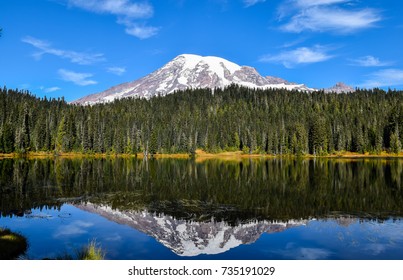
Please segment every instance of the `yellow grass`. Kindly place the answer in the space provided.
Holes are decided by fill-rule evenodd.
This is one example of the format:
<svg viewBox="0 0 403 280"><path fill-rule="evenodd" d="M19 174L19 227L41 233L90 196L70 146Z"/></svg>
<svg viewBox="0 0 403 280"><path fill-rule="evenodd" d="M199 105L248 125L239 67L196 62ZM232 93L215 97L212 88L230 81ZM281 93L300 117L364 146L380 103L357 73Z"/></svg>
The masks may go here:
<svg viewBox="0 0 403 280"><path fill-rule="evenodd" d="M371 154L367 152L364 154L352 152L348 152L342 151L344 152L338 152L334 154L328 155L322 157L327 157L334 158L332 157L347 158L381 158L385 157L394 158L398 158L403 157L403 151L398 154L390 153L385 152L387 151L382 151L381 153L377 154ZM312 157L314 156L309 156Z"/></svg>
<svg viewBox="0 0 403 280"><path fill-rule="evenodd" d="M14 158L15 156L16 155L12 153L8 154L0 153L0 159L3 158Z"/></svg>
<svg viewBox="0 0 403 280"><path fill-rule="evenodd" d="M284 156L265 154L245 154L241 151L213 153L209 153L200 149L197 149L195 155L196 159L200 161L213 158L222 159L239 159L252 158L257 159L287 157L296 157L293 155L282 155ZM114 157L123 158L133 158L137 155L129 154L109 154L105 153L101 154L94 154L75 152L55 154L51 152L30 152L24 156L28 158L50 158L54 157L65 158L116 158ZM378 154L371 154L367 153L363 154L343 151L344 152L337 152L333 154L323 156L305 155L302 158L380 158L384 157L391 158L399 158L403 157L403 151L397 154L388 153L384 151ZM184 153L179 153L175 154L155 154L153 158L178 158L185 159L190 157L190 154ZM5 154L0 152L0 159L21 157L21 155L15 153ZM144 153L138 153L137 158L144 159Z"/></svg>

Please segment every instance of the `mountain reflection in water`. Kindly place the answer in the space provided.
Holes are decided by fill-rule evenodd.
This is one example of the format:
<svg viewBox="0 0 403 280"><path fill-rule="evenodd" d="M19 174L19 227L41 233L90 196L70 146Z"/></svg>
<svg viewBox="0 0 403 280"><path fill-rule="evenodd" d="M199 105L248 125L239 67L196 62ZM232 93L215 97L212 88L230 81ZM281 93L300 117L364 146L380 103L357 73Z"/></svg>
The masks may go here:
<svg viewBox="0 0 403 280"><path fill-rule="evenodd" d="M82 229L70 229L53 234L54 239L39 235L34 242L57 242L57 238L67 238L66 232L83 235L83 243L92 238L102 239L102 229L95 230L97 217L107 218L109 228L115 228L112 224L121 224L151 236L180 257L220 256L230 258L288 258L322 256L319 258L371 258L371 254L364 255L364 246L352 252L357 239L352 240L348 248L349 254L324 252L325 248L336 244L335 240L346 240L349 230L355 230L358 235L369 236L370 240L377 240L381 234L377 229L387 227L390 240L382 258L403 258L403 246L401 237L403 204L403 161L398 159L330 159L308 160L281 159L224 161L215 159L202 161L191 159L162 159L145 161L134 159L117 158L97 159L92 158L78 159L0 159L0 225L28 232L39 231L45 224L32 220L37 216L54 223L58 219L86 226ZM334 221L339 232L335 237L332 231L322 235L318 230L316 238L323 241L314 248L300 248L298 238L290 235L312 230L317 225L332 226ZM146 253L135 255L114 252L113 243L106 243L111 237L105 237L105 246L109 246L110 258L150 258ZM263 252L260 242L266 242L268 233L281 247L275 251ZM28 220L38 228L21 226L28 221L16 223L18 217ZM66 207L74 206L77 212L73 214L63 212ZM239 250L245 255L228 256ZM93 217L85 221L77 216ZM244 249L241 244L255 244ZM57 219L47 216L50 210ZM369 242L360 239L361 245ZM298 248L294 255L287 255Z"/></svg>
<svg viewBox="0 0 403 280"><path fill-rule="evenodd" d="M295 226L306 225L306 221L302 220L298 221L279 222L257 221L257 220L246 223L233 226L224 221L217 221L213 220L204 222L179 220L167 215L151 213L147 211L137 212L115 210L107 206L99 206L90 203L76 206L80 209L101 215L109 220L132 227L148 235L153 237L158 241L180 256L185 256L189 257L201 254L219 254L225 252L242 244L250 244L255 242L264 233L269 233L280 232Z"/></svg>

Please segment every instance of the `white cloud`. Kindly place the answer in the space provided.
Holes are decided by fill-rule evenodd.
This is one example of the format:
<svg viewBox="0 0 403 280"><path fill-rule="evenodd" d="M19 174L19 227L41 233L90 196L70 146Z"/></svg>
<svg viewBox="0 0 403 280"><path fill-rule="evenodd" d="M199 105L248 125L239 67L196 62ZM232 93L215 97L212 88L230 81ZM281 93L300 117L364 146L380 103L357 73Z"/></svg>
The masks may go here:
<svg viewBox="0 0 403 280"><path fill-rule="evenodd" d="M320 259L328 259L332 254L329 250L317 248L300 248L299 252L299 256L296 258L301 259L316 260Z"/></svg>
<svg viewBox="0 0 403 280"><path fill-rule="evenodd" d="M265 55L260 58L259 61L264 62L270 62L279 63L283 64L286 68L292 68L300 64L307 64L316 63L328 60L333 57L327 53L327 48L322 46L318 45L311 48L305 47L298 48L294 50L284 51L278 54L274 55Z"/></svg>
<svg viewBox="0 0 403 280"><path fill-rule="evenodd" d="M304 259L313 260L326 259L330 258L333 254L330 250L317 248L301 247L297 247L295 243L288 243L284 249L276 250L275 252L280 254L287 258L292 259Z"/></svg>
<svg viewBox="0 0 403 280"><path fill-rule="evenodd" d="M32 55L37 59L41 59L44 54L49 54L57 56L65 59L69 59L73 63L82 65L86 65L93 64L97 62L104 61L105 59L103 54L98 53L94 54L90 53L85 53L59 49L51 47L51 44L43 40L38 39L30 36L26 36L21 39L23 42L31 45L40 50Z"/></svg>
<svg viewBox="0 0 403 280"><path fill-rule="evenodd" d="M68 0L68 5L71 7L76 7L92 12L97 13L114 14L112 15L122 16L130 18L150 18L153 14L153 7L146 3L133 3L128 0Z"/></svg>
<svg viewBox="0 0 403 280"><path fill-rule="evenodd" d="M350 0L299 0L292 2L287 2L279 8L279 20L286 18L288 22L281 26L281 30L288 32L299 33L304 31L323 32L350 33L375 26L382 18L378 10L369 8L357 9L348 9L339 4L353 2Z"/></svg>
<svg viewBox="0 0 403 280"><path fill-rule="evenodd" d="M259 3L265 2L267 0L243 0L245 7L249 7L255 5Z"/></svg>
<svg viewBox="0 0 403 280"><path fill-rule="evenodd" d="M330 5L343 3L347 2L351 2L351 0L297 0L297 5L304 7L316 6L325 5Z"/></svg>
<svg viewBox="0 0 403 280"><path fill-rule="evenodd" d="M307 39L305 38L300 38L296 39L296 40L284 43L280 48L288 48L298 45L302 43Z"/></svg>
<svg viewBox="0 0 403 280"><path fill-rule="evenodd" d="M62 237L77 235L81 235L87 233L86 229L92 227L94 223L90 223L82 221L75 221L68 225L63 225L58 228L55 232L53 236L53 237L57 238Z"/></svg>
<svg viewBox="0 0 403 280"><path fill-rule="evenodd" d="M54 87L46 88L42 87L41 89L46 93L49 93L61 90L61 88L59 87Z"/></svg>
<svg viewBox="0 0 403 280"><path fill-rule="evenodd" d="M386 87L399 86L403 85L403 70L399 69L385 69L373 73L369 75L370 79L366 80L363 84L360 85L360 87L370 88L379 87Z"/></svg>
<svg viewBox="0 0 403 280"><path fill-rule="evenodd" d="M146 2L140 3L134 3L130 0L67 0L68 6L80 8L94 13L105 14L111 14L117 16L117 23L126 26L125 30L127 34L137 37L140 39L145 39L153 36L158 33L159 28L148 26L141 26L135 21L138 19L152 18L154 12L152 6Z"/></svg>
<svg viewBox="0 0 403 280"><path fill-rule="evenodd" d="M115 233L110 236L105 238L105 240L110 241L116 241L114 242L121 241L123 239L122 236L117 233Z"/></svg>
<svg viewBox="0 0 403 280"><path fill-rule="evenodd" d="M87 73L80 73L67 70L63 69L59 69L59 71L58 72L61 78L66 81L72 82L77 85L84 86L90 85L97 84L97 82L88 78L90 78L94 75L93 74Z"/></svg>
<svg viewBox="0 0 403 280"><path fill-rule="evenodd" d="M107 68L107 70L108 72L119 76L124 74L126 71L127 70L123 67L111 67Z"/></svg>
<svg viewBox="0 0 403 280"><path fill-rule="evenodd" d="M383 62L378 59L378 58L371 56L366 56L355 59L350 60L354 63L351 65L366 67L375 67L388 66L392 64L391 62Z"/></svg>
<svg viewBox="0 0 403 280"><path fill-rule="evenodd" d="M157 34L159 29L159 28L148 26L142 26L134 24L133 25L129 25L125 30L127 34L132 35L140 39L146 39L151 37Z"/></svg>
<svg viewBox="0 0 403 280"><path fill-rule="evenodd" d="M306 30L314 31L318 32L333 31L341 33L349 33L374 26L374 23L382 20L375 10L371 9L365 9L358 11L350 11L338 8L316 7L312 7L304 10L293 17L291 19L288 23L282 26L283 31L299 33Z"/></svg>
<svg viewBox="0 0 403 280"><path fill-rule="evenodd" d="M374 243L372 244L368 244L365 246L365 250L370 252L371 254L375 256L380 254L384 252L388 249L390 249L387 247L390 247L390 244Z"/></svg>

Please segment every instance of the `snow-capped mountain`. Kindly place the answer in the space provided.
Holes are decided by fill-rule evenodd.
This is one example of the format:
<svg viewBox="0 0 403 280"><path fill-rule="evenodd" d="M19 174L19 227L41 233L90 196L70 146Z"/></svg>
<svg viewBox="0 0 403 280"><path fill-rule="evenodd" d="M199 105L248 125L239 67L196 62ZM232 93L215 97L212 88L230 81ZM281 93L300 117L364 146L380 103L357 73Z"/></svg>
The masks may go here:
<svg viewBox="0 0 403 280"><path fill-rule="evenodd" d="M330 92L337 93L346 93L353 92L355 89L352 87L341 82L338 82L337 84L332 87L328 88L324 90L327 93L332 93Z"/></svg>
<svg viewBox="0 0 403 280"><path fill-rule="evenodd" d="M203 254L219 254L243 244L251 244L258 240L263 233L271 233L280 232L292 227L307 225L308 220L299 220L284 222L254 221L233 226L224 221L216 221L212 220L207 222L190 221L180 220L168 215L152 213L144 210L139 212L131 211L121 211L105 205L98 205L90 203L75 205L80 209L100 215L112 221L132 227L154 238L172 251L178 255L191 257Z"/></svg>
<svg viewBox="0 0 403 280"><path fill-rule="evenodd" d="M102 92L86 96L73 102L77 104L92 104L112 101L119 98L132 97L149 98L155 95L164 95L172 93L177 90L181 90L191 88L222 88L232 84L236 84L253 88L284 88L290 90L313 91L303 84L298 84L290 83L280 78L272 77L263 77L254 68L247 66L241 66L222 58L211 56L203 56L188 54L184 54L178 56L161 68L142 78L131 82L120 84Z"/></svg>

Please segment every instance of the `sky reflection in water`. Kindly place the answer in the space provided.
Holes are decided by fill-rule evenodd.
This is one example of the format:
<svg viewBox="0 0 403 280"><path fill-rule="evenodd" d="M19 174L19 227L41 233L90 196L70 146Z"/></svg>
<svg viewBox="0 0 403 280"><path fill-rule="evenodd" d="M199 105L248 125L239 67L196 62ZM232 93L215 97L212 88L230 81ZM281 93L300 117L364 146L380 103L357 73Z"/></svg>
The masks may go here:
<svg viewBox="0 0 403 280"><path fill-rule="evenodd" d="M300 225L277 232L269 233L263 232L255 243L238 245L223 253L215 255L200 254L191 258L198 259L351 259L403 259L403 224L400 219L396 221L388 220L382 222L372 221L360 221L354 218L348 218L348 224L343 224L338 220L333 219L308 221L306 225ZM1 218L0 224L23 234L28 238L30 246L26 258L31 259L54 258L69 254L75 254L77 248L84 246L91 240L96 240L106 251L106 259L172 259L189 258L179 256L150 236L133 227L111 221L99 215L81 210L70 204L64 204L60 210L47 209L42 211L34 210L31 215L23 217ZM70 214L67 218L66 213Z"/></svg>
<svg viewBox="0 0 403 280"><path fill-rule="evenodd" d="M94 240L105 249L107 259L334 259L403 259L403 224L401 219L403 211L403 192L401 185L403 178L403 161L399 160L252 160L226 162L211 160L199 162L194 160L157 160L146 162L134 159L10 159L0 161L1 227L7 227L26 236L30 244L26 259L56 258L67 254L74 255L77 250Z"/></svg>

